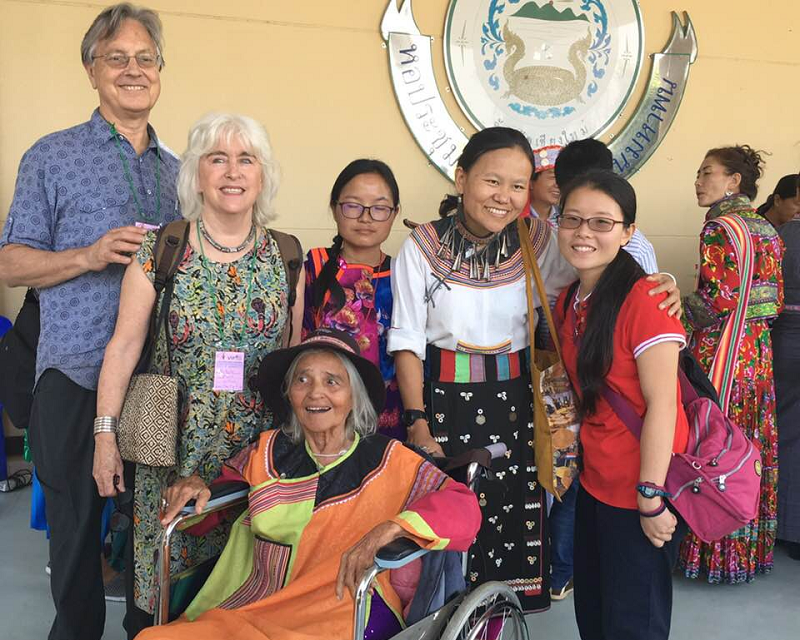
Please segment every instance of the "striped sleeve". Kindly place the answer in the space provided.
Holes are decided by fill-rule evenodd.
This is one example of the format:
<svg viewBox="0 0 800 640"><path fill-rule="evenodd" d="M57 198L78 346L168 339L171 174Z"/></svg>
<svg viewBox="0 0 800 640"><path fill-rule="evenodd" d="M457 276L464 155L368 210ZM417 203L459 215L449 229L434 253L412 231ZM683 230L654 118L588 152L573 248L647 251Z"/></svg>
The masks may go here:
<svg viewBox="0 0 800 640"><path fill-rule="evenodd" d="M666 342L677 342L682 350L686 345L686 334L681 323L677 318L668 316L667 311L658 308L659 303L666 299L666 293L655 296L650 296L649 291L654 285L643 278L634 285L626 301L626 308L625 313L629 320L622 325L626 334L624 343L632 352L633 357L637 358L651 347Z"/></svg>
<svg viewBox="0 0 800 640"><path fill-rule="evenodd" d="M640 230L636 229L628 244L624 248L637 262L647 274L659 273L655 251L652 245Z"/></svg>
<svg viewBox="0 0 800 640"><path fill-rule="evenodd" d="M644 352L651 347L664 342L678 342L682 350L686 345L686 338L684 334L680 333L663 333L648 339L636 346L634 348L633 352L634 358L638 358Z"/></svg>

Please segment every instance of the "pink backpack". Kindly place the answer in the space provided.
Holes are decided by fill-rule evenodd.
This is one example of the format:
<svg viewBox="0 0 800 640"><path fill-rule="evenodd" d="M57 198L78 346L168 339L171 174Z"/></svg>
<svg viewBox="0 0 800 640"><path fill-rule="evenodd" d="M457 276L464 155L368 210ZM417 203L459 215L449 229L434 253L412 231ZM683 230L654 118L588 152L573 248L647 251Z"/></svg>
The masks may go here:
<svg viewBox="0 0 800 640"><path fill-rule="evenodd" d="M759 445L750 440L739 427L723 414L719 406L711 399L699 396L683 371L679 369L682 400L689 424L689 437L686 453L673 453L664 488L673 496L668 500L681 515L695 534L706 543L718 540L748 523L757 515L762 467ZM627 399L606 386L602 394L620 419L637 439L641 437L642 421Z"/></svg>

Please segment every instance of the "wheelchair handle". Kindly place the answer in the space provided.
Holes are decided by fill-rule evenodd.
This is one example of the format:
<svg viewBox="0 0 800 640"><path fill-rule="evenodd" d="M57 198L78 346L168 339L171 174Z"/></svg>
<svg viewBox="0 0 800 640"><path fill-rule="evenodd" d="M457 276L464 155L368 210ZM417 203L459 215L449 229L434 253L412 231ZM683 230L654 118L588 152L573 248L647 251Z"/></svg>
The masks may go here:
<svg viewBox="0 0 800 640"><path fill-rule="evenodd" d="M502 457L506 454L507 450L507 446L503 442L485 446L484 448L489 452L492 459L497 459Z"/></svg>

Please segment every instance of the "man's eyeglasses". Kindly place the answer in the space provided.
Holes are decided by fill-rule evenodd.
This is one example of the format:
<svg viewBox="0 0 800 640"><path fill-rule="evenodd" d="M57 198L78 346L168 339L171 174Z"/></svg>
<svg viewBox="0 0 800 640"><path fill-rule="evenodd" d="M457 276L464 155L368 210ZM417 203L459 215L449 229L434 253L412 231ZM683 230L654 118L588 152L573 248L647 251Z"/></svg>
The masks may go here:
<svg viewBox="0 0 800 640"><path fill-rule="evenodd" d="M557 219L557 223L560 228L573 230L580 228L585 222L591 231L606 233L612 231L616 224L627 224L623 221L619 221L604 217L599 217L583 218L578 216L567 214L560 214Z"/></svg>
<svg viewBox="0 0 800 640"><path fill-rule="evenodd" d="M388 220L397 208L386 205L379 205L365 206L358 203L348 202L337 202L344 217L350 219L359 219L366 210L374 222L380 222Z"/></svg>
<svg viewBox="0 0 800 640"><path fill-rule="evenodd" d="M149 69L157 66L160 68L162 64L162 60L161 55L147 52L139 53L133 56L118 52L108 54L92 56L92 60L103 58L109 67L117 69L126 69L131 58L135 58L138 66L143 69Z"/></svg>

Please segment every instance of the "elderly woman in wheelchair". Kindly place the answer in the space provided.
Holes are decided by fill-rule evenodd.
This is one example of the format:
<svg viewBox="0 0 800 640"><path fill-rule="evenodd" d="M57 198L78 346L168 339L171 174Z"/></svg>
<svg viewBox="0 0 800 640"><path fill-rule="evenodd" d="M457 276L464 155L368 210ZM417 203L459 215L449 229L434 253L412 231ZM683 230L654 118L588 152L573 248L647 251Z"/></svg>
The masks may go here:
<svg viewBox="0 0 800 640"><path fill-rule="evenodd" d="M259 370L259 388L284 428L261 433L260 439L227 462L223 480L238 479L248 482L247 507L234 524L228 544L203 587L178 622L144 631L138 638L215 639L351 638L368 627L370 639L388 638L403 630L403 608L409 609L408 595L403 600L402 576L374 568L377 552L390 543L411 546L399 555L421 555L426 550L466 551L477 533L481 518L476 496L468 488L401 443L374 432L383 401L384 381L374 365L360 356L357 344L345 333L321 328L297 346L266 355ZM202 514L213 491L198 478L188 477L166 490L163 524L172 526L190 501L195 500L193 513ZM358 599L364 621L354 621L354 599ZM372 571L372 587L360 584L363 573Z"/></svg>

